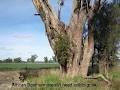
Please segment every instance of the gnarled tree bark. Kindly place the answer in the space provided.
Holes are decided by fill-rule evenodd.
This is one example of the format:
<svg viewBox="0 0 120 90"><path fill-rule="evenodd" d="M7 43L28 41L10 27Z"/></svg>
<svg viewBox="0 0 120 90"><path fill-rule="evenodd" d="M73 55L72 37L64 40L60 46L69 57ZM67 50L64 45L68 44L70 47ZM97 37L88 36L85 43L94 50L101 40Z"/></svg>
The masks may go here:
<svg viewBox="0 0 120 90"><path fill-rule="evenodd" d="M95 13L99 10L101 0L95 0L95 3L93 7L90 7L89 4L88 0L73 0L73 5L74 5L72 14L69 25L68 26L63 23L63 22L58 19L57 15L53 12L52 8L48 2L48 0L33 0L33 4L34 4L37 10L38 14L40 14L40 16L45 25L46 31L50 45L52 48L54 52L54 53L57 57L59 60L58 53L55 48L57 41L58 43L59 37L61 37L66 36L69 43L69 46L67 52L67 58L65 58L64 63L65 64L61 64L60 62L62 72L68 76L72 76L72 77L77 75L80 74L84 77L88 76L87 75L89 64L93 54L94 50L93 26L92 24ZM88 38L85 42L84 47L82 45L83 35L83 28L86 18L88 19L88 23L89 29ZM61 52L62 54L62 50L60 50ZM83 54L82 52L83 49Z"/></svg>

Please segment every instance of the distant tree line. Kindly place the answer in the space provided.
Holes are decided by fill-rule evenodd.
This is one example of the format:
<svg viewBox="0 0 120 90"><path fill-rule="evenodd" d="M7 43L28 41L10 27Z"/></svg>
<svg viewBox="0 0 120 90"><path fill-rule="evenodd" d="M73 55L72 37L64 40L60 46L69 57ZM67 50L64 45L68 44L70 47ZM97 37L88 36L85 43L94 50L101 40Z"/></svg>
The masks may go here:
<svg viewBox="0 0 120 90"><path fill-rule="evenodd" d="M1 63L56 63L57 61L56 57L54 55L53 57L49 59L47 56L42 59L44 60L40 61L36 61L36 60L38 57L35 53L34 55L30 55L32 56L30 57L25 61L21 59L23 58L20 57L12 58L1 59L0 62Z"/></svg>
<svg viewBox="0 0 120 90"><path fill-rule="evenodd" d="M0 63L20 63L25 61L22 61L21 57L19 57L12 59L13 58L9 58L1 60L0 59Z"/></svg>
<svg viewBox="0 0 120 90"><path fill-rule="evenodd" d="M0 63L25 63L29 62L34 63L38 56L35 54L34 55L30 55L32 56L26 60L28 61L21 60L23 59L20 57L12 58L8 58L0 60Z"/></svg>
<svg viewBox="0 0 120 90"><path fill-rule="evenodd" d="M49 59L48 57L44 57L44 63L57 63L58 62L56 57L54 55L53 57Z"/></svg>

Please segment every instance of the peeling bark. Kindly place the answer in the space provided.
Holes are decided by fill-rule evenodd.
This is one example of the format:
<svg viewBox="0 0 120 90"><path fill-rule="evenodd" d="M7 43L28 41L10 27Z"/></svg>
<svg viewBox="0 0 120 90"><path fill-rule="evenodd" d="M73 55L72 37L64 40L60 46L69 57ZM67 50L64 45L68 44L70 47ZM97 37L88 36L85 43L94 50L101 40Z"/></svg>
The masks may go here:
<svg viewBox="0 0 120 90"><path fill-rule="evenodd" d="M93 54L94 50L94 40L93 35L92 22L95 14L98 10L100 6L100 1L102 0L95 0L95 4L94 7L89 7L89 4L87 0L73 0L73 12L71 17L70 22L68 26L61 22L55 13L53 12L52 8L48 2L48 0L33 0L33 4L34 4L37 10L38 14L40 14L40 16L45 25L46 31L50 45L53 49L55 56L56 54L55 46L59 36L64 36L64 35L68 37L68 41L70 42L69 49L68 51L69 55L67 59L67 62L64 67L62 64L61 67L62 73L66 74L67 76L71 76L73 77L79 74L80 73L83 77L87 76L88 68L89 64ZM82 53L83 48L82 45L82 37L84 21L86 20L86 16L88 19L89 26L90 28L88 38L85 43L84 48L84 53ZM58 56L57 58L59 58ZM82 2L84 3L81 3ZM81 58L82 57L84 58Z"/></svg>
<svg viewBox="0 0 120 90"><path fill-rule="evenodd" d="M91 29L90 28L91 32L89 32L88 38L85 42L84 47L83 59L81 63L80 70L81 74L83 77L87 77L88 70L90 61L91 61L94 51L94 36L93 38L94 34L93 36L93 30Z"/></svg>

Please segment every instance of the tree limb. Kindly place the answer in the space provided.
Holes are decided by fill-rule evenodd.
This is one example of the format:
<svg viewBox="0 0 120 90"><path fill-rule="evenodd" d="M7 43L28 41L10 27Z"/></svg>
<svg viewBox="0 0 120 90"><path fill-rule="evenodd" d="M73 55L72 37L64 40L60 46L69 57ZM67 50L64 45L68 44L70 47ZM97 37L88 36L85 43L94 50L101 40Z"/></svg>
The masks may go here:
<svg viewBox="0 0 120 90"><path fill-rule="evenodd" d="M57 27L60 26L58 27L62 26L62 27L66 25L62 22L60 21L59 20L57 16L54 12L51 6L48 2L48 0L32 0L34 5L35 5L35 6L37 10L38 14L40 14L40 15L42 19L45 24L46 26L47 24L47 27L55 28L53 29L56 30L59 34L60 30L59 32L60 29Z"/></svg>
<svg viewBox="0 0 120 90"><path fill-rule="evenodd" d="M40 15L44 23L45 21L43 20L45 20L49 17L51 17L55 19L57 19L57 17L53 11L50 5L49 5L47 0L32 0L34 5L35 5L35 6L37 10L38 14L40 14Z"/></svg>
<svg viewBox="0 0 120 90"><path fill-rule="evenodd" d="M48 39L53 50L54 50L55 42L58 36L58 34L60 34L65 31L65 24L59 20L56 14L54 13L52 8L48 2L48 0L32 0L35 7L36 7L37 11L45 25L46 32L48 37Z"/></svg>

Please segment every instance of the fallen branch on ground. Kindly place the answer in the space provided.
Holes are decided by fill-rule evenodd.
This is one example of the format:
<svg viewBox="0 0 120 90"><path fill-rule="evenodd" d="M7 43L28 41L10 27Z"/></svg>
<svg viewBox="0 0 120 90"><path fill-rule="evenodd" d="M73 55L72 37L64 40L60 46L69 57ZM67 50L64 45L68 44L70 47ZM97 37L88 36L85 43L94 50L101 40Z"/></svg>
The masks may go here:
<svg viewBox="0 0 120 90"><path fill-rule="evenodd" d="M100 78L104 80L108 85L111 85L112 84L111 81L102 74L97 74L99 75L89 76L84 79L96 79Z"/></svg>

